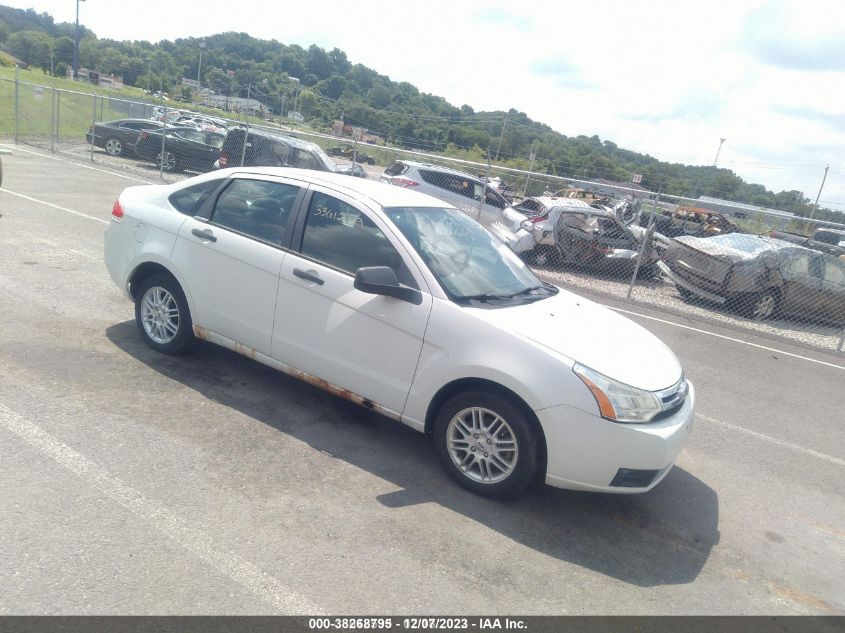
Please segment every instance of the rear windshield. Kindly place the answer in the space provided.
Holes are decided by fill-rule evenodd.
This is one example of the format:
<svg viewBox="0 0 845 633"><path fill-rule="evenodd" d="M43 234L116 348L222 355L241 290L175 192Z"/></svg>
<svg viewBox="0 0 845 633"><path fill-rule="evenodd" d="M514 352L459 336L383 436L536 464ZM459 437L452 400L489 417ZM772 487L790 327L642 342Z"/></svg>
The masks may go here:
<svg viewBox="0 0 845 633"><path fill-rule="evenodd" d="M825 230L817 230L814 235L814 240L837 246L841 242L845 241L845 232L840 232Z"/></svg>
<svg viewBox="0 0 845 633"><path fill-rule="evenodd" d="M385 174L392 176L396 176L401 175L408 171L409 167L408 165L401 161L395 161L392 165L385 170Z"/></svg>

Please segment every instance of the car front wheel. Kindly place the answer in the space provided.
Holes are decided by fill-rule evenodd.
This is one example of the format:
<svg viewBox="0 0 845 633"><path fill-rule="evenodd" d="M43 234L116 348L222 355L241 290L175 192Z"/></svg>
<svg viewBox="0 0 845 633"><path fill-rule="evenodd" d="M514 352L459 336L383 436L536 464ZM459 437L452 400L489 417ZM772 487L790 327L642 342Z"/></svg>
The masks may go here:
<svg viewBox="0 0 845 633"><path fill-rule="evenodd" d="M470 391L455 395L446 401L438 413L434 426L434 439L439 456L450 475L460 485L478 494L493 498L505 498L513 496L525 489L536 476L538 465L538 436L531 421L523 409L506 398L496 394L479 391Z"/></svg>
<svg viewBox="0 0 845 633"><path fill-rule="evenodd" d="M746 300L743 308L744 316L756 321L764 321L772 317L778 309L778 295L772 288L764 291L750 295Z"/></svg>
<svg viewBox="0 0 845 633"><path fill-rule="evenodd" d="M167 275L152 275L142 282L136 293L135 308L136 324L145 343L157 351L169 354L177 354L187 350L194 341L190 312L184 294L176 280Z"/></svg>

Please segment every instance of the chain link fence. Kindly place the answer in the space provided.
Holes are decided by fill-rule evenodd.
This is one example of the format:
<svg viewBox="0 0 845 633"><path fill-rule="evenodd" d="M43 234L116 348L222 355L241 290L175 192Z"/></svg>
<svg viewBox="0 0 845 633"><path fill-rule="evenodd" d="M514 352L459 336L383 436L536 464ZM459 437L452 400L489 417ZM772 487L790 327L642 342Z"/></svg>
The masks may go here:
<svg viewBox="0 0 845 633"><path fill-rule="evenodd" d="M421 191L461 209L503 240L548 282L595 296L619 299L698 320L841 353L845 336L845 225L806 219L771 210L711 199L663 195L635 185L546 174L531 153L516 167L360 141L355 133L350 137L271 120L261 121L248 112L235 113L174 104L161 99L129 100L88 90L82 82L78 91L0 78L0 110L13 114L0 130L2 136L46 150L78 156L115 169L127 169L152 181L172 182L217 168L240 166L286 166L340 172Z"/></svg>

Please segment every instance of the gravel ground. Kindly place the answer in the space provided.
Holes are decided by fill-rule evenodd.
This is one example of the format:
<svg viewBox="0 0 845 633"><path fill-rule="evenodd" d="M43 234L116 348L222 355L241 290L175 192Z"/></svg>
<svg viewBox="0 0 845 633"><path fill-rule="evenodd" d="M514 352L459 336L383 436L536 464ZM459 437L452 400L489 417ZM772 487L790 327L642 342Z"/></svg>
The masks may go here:
<svg viewBox="0 0 845 633"><path fill-rule="evenodd" d="M718 324L748 332L778 339L784 339L804 346L832 351L836 350L844 331L824 324L785 319L772 319L764 323L758 323L738 316L720 306L703 301L684 301L673 285L664 279L645 279L639 278L632 294L631 301L660 309L692 320ZM573 267L564 268L536 267L538 274L549 282L578 291L585 291L601 296L624 299L627 295L631 272L586 270ZM93 161L104 168L127 171L138 177L154 183L160 182L159 173L153 164L135 159L109 156L103 149L94 148ZM92 157L90 145L81 140L57 143L55 149L63 154L89 161ZM188 171L164 175L165 182L177 182L196 174ZM369 178L378 179L385 166L363 165ZM32 144L43 149L51 149L44 139L36 139ZM337 164L345 165L351 162L335 157Z"/></svg>

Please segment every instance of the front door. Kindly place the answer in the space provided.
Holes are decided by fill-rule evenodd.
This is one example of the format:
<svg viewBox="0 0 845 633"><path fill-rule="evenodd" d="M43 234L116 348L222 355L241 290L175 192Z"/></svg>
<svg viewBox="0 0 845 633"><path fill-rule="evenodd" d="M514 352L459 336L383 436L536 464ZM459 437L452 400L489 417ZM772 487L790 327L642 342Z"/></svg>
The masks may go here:
<svg viewBox="0 0 845 633"><path fill-rule="evenodd" d="M282 264L271 355L280 361L400 414L410 389L422 345L432 301L419 272L410 270L402 254L404 250L386 223L368 208L339 193L312 185L312 192L304 220L299 251L289 253ZM402 283L422 290L422 302L417 305L394 298L364 293L354 288L354 274L359 267L388 266L393 268Z"/></svg>

